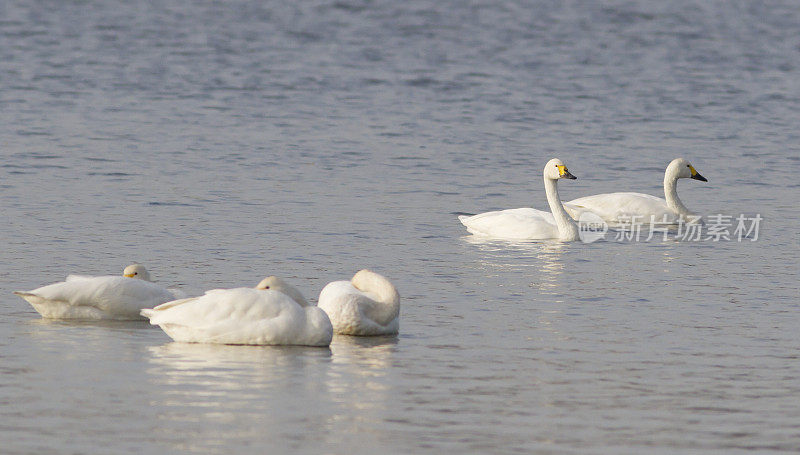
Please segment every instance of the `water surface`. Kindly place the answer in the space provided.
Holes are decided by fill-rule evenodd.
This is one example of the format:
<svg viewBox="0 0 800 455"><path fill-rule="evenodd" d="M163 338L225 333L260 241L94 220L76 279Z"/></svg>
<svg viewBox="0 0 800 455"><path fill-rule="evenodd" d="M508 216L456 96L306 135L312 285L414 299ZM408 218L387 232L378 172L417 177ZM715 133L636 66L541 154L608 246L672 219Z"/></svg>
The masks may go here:
<svg viewBox="0 0 800 455"><path fill-rule="evenodd" d="M4 222L0 223L0 439L5 453L375 453L551 453L556 454L685 453L796 453L800 444L800 350L797 275L800 159L798 149L800 10L793 2L546 2L305 2L291 7L279 2L187 2L174 0L146 6L124 2L4 2L0 7L0 191ZM329 349L179 345L148 323L85 323L45 321L10 291L36 288L71 273L115 274L133 260L147 265L156 281L196 294L215 287L252 286L268 274L282 275L314 300L324 285L367 266L393 279L403 296L400 337L371 339L336 337ZM455 214L528 206L546 209L540 169L552 156L562 158L579 180L559 183L563 199L622 189L660 195L664 167L678 155L687 158L710 182L680 181L679 195L697 213L764 216L758 241L542 243L483 242L466 235Z"/></svg>

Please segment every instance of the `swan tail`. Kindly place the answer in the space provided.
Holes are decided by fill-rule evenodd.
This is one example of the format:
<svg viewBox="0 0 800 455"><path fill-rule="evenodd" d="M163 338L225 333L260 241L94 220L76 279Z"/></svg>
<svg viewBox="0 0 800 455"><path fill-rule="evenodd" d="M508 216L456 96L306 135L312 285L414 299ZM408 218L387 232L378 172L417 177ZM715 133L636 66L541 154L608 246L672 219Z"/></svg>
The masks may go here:
<svg viewBox="0 0 800 455"><path fill-rule="evenodd" d="M25 300L32 304L36 304L41 303L44 299L40 296L36 294L30 292L22 291L13 291L14 294L19 296Z"/></svg>

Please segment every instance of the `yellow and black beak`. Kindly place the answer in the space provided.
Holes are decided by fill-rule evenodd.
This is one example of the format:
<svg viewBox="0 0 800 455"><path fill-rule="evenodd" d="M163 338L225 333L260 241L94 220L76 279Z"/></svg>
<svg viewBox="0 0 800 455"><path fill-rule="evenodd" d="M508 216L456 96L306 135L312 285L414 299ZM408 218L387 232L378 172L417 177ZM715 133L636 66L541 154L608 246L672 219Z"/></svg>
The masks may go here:
<svg viewBox="0 0 800 455"><path fill-rule="evenodd" d="M124 274L123 276L125 277L132 278L136 275L134 274Z"/></svg>
<svg viewBox="0 0 800 455"><path fill-rule="evenodd" d="M690 165L689 167L691 172L691 178L694 179L705 182L707 182L707 179L698 173L694 167Z"/></svg>
<svg viewBox="0 0 800 455"><path fill-rule="evenodd" d="M569 172L565 165L557 165L557 167L559 171L559 176L560 178L573 179L577 179L577 177L576 177Z"/></svg>

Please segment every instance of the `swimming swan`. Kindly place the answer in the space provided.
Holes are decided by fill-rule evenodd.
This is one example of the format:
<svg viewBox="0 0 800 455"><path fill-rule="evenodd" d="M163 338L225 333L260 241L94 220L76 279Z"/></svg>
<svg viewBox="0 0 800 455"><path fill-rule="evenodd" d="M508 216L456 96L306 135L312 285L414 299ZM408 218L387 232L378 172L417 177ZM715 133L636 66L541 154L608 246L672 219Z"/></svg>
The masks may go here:
<svg viewBox="0 0 800 455"><path fill-rule="evenodd" d="M247 345L288 345L329 346L334 331L328 316L320 308L309 305L298 290L279 278L272 276L264 279L254 288L217 289L208 291L202 296L168 302L151 309L141 309L141 314L149 319L151 324L158 325L174 340L180 342Z"/></svg>
<svg viewBox="0 0 800 455"><path fill-rule="evenodd" d="M398 291L387 278L369 270L363 269L356 273L350 281L337 281L327 284L320 293L317 305L328 314L336 334L364 336L389 335L397 334L399 330L399 320L400 298Z"/></svg>
<svg viewBox="0 0 800 455"><path fill-rule="evenodd" d="M544 184L548 202L552 213L530 208L522 208L488 212L472 216L458 216L461 222L470 233L494 238L510 240L532 240L555 239L563 241L574 241L579 239L578 227L570 216L566 212L558 195L557 180L562 178L571 179L577 179L567 169L560 159L552 159L545 166L543 172Z"/></svg>
<svg viewBox="0 0 800 455"><path fill-rule="evenodd" d="M690 222L695 217L682 202L678 197L676 188L678 179L683 178L689 178L707 182L706 178L699 174L689 162L681 157L672 161L666 168L664 179L664 193L667 200L646 194L629 192L620 192L594 195L580 198L564 203L565 208L573 218L580 219L581 214L587 211L593 212L605 221L611 223L629 223L634 222L633 217L639 222L661 224L676 224L681 217Z"/></svg>
<svg viewBox="0 0 800 455"><path fill-rule="evenodd" d="M66 319L87 319L91 320L112 319L122 320L141 319L139 313L141 309L151 307L184 296L180 291L171 290L151 282L148 271L141 264L132 264L125 268L122 276L99 276L95 277L75 275L68 276L65 281L44 286L27 292L15 291L14 293L29 302L43 318Z"/></svg>

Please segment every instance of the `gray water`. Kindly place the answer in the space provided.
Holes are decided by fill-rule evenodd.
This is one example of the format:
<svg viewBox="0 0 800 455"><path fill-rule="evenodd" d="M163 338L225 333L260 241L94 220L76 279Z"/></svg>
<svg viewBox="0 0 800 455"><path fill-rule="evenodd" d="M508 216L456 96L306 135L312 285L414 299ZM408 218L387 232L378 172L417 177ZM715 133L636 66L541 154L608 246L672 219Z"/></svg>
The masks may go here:
<svg viewBox="0 0 800 455"><path fill-rule="evenodd" d="M34 2L0 1L0 241L0 441L3 453L419 453L674 454L797 453L800 449L800 321L798 281L800 174L800 6L795 2L682 1L532 2L337 1L289 2ZM391 278L402 294L401 333L397 338L335 338L330 348L208 346L173 343L162 331L143 322L83 323L42 320L28 304L10 293L61 280L67 273L116 274L134 260L147 265L156 281L195 294L211 288L254 285L267 274L284 276L314 301L323 286L367 266ZM547 209L540 169L552 157L562 158L579 180L560 182L562 199L622 189L660 195L665 164L681 155L710 181L681 180L678 193L696 213L763 216L758 240L540 243L481 242L467 235L456 214L526 206Z"/></svg>

